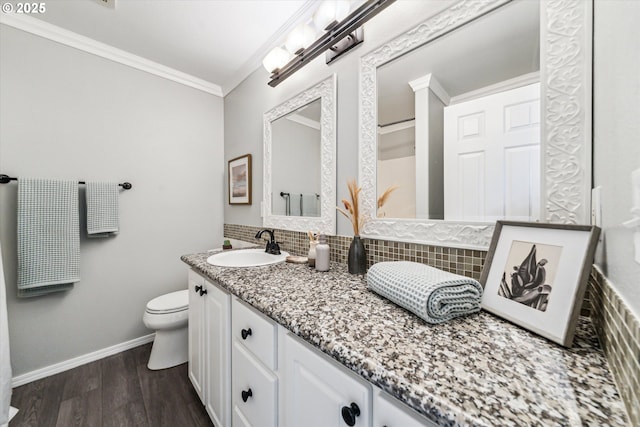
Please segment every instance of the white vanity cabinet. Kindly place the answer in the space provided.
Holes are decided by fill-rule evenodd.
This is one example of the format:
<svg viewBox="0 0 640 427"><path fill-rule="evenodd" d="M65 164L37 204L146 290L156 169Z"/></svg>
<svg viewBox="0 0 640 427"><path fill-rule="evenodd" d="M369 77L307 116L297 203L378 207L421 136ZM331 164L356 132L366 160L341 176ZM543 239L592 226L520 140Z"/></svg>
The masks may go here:
<svg viewBox="0 0 640 427"><path fill-rule="evenodd" d="M343 427L347 426L366 427L432 427L436 425L371 384L261 313L193 271L189 271L189 378L216 427Z"/></svg>
<svg viewBox="0 0 640 427"><path fill-rule="evenodd" d="M373 427L437 427L437 425L423 416L419 414L378 388L374 386L373 409Z"/></svg>
<svg viewBox="0 0 640 427"><path fill-rule="evenodd" d="M279 350L282 382L281 387L282 407L281 425L285 427L296 427L300 426L311 427L338 427L348 426L367 427L371 425L371 385L323 355L280 327L280 337Z"/></svg>
<svg viewBox="0 0 640 427"><path fill-rule="evenodd" d="M230 312L230 295L219 287L206 280L193 271L189 271L189 377L214 424L223 427L230 426L230 387L231 373L229 368L231 359Z"/></svg>
<svg viewBox="0 0 640 427"><path fill-rule="evenodd" d="M277 426L278 379L276 374L277 348L277 324L240 302L237 298L233 298L232 303L232 388L233 426L273 427Z"/></svg>

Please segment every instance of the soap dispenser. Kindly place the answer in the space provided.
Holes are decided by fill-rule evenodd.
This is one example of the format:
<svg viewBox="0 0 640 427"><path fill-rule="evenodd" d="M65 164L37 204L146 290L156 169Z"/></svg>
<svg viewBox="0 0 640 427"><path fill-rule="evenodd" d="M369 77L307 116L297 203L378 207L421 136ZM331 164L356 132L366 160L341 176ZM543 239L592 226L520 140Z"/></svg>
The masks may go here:
<svg viewBox="0 0 640 427"><path fill-rule="evenodd" d="M328 271L329 267L330 249L325 235L321 234L319 237L319 241L316 247L316 254L315 267L317 271Z"/></svg>

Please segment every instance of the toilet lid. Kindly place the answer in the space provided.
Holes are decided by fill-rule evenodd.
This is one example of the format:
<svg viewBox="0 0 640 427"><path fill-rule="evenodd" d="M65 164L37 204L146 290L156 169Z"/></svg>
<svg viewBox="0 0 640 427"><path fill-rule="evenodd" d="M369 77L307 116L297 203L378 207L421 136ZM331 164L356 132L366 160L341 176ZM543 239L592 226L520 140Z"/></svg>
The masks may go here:
<svg viewBox="0 0 640 427"><path fill-rule="evenodd" d="M188 309L188 290L182 290L180 291L172 292L155 298L148 302L145 310L150 313L171 313Z"/></svg>

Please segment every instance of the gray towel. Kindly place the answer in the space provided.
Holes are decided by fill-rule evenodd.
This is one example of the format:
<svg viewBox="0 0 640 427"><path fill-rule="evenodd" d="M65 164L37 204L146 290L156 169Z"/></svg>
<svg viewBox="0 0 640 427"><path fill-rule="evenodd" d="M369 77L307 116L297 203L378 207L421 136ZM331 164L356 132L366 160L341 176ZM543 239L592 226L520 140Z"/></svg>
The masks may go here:
<svg viewBox="0 0 640 427"><path fill-rule="evenodd" d="M20 177L18 181L17 237L18 241L18 297L28 297L72 289L74 283L79 281L79 261L80 257L79 238L78 181L60 181Z"/></svg>
<svg viewBox="0 0 640 427"><path fill-rule="evenodd" d="M479 311L482 292L481 284L473 279L447 272L419 263L404 261L396 262L381 262L372 266L367 273L367 284L370 289L419 316L427 322L435 324L444 322L459 316Z"/></svg>
<svg viewBox="0 0 640 427"><path fill-rule="evenodd" d="M118 201L119 189L117 183L101 182L86 182L86 189L87 221L87 232L89 238L96 238L113 236L117 234L119 230L119 199Z"/></svg>

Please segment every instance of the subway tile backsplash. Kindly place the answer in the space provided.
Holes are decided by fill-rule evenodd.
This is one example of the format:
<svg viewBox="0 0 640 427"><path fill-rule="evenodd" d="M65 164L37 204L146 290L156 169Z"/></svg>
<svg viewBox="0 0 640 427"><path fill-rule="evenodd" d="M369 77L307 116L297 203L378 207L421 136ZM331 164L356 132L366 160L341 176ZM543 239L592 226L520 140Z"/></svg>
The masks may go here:
<svg viewBox="0 0 640 427"><path fill-rule="evenodd" d="M640 425L640 324L617 294L611 285L598 269L594 265L581 309L581 314L591 318L617 383L621 395L625 403L632 425ZM380 261L407 260L422 263L447 271L473 278L479 279L486 256L486 251L472 250L375 239L364 239L368 267ZM294 255L307 256L310 241L306 233L279 229L275 233L282 249ZM346 264L348 251L352 236L328 236L331 261ZM228 224L224 224L224 237L251 242L262 243L254 239L255 235L262 227Z"/></svg>

